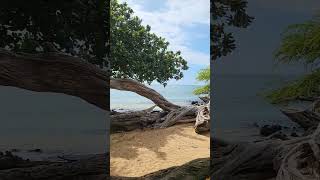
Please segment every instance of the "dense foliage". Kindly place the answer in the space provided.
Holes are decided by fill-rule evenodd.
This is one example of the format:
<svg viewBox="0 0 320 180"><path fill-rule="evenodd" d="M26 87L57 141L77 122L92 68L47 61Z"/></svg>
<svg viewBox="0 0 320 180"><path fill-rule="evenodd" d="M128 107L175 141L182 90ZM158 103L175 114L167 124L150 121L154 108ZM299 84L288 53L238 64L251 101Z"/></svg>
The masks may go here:
<svg viewBox="0 0 320 180"><path fill-rule="evenodd" d="M311 73L292 83L291 83L284 87L274 91L271 93L266 96L271 100L272 103L281 103L296 100L312 99L320 95L320 70L317 70L312 73Z"/></svg>
<svg viewBox="0 0 320 180"><path fill-rule="evenodd" d="M173 78L178 80L182 78L183 76L182 70L188 70L187 63L181 56L181 52L175 52L168 50L169 43L163 38L158 36L151 32L151 26L142 26L142 20L133 14L133 10L125 4L120 4L115 0L111 0L111 38L112 76L120 78L132 78L140 81L141 82L145 81L149 83L155 80L162 84L166 84L166 81Z"/></svg>
<svg viewBox="0 0 320 180"><path fill-rule="evenodd" d="M316 19L300 24L290 25L283 34L282 43L278 50L276 52L275 56L278 61L283 63L298 62L303 62L309 65L316 65L319 63L320 51L320 21L317 17Z"/></svg>
<svg viewBox="0 0 320 180"><path fill-rule="evenodd" d="M103 67L108 65L107 52L108 54L108 41L109 23L108 19L109 15L109 4L107 0L57 0L53 1L41 0L30 0L26 1L16 0L4 0L0 2L0 47L19 52L36 53L56 50L76 56L79 56L93 63Z"/></svg>
<svg viewBox="0 0 320 180"><path fill-rule="evenodd" d="M209 68L202 69L202 70L198 72L197 79L199 81L204 81L206 84L200 87L196 88L193 92L194 94L199 95L209 95L210 93L210 68L208 67Z"/></svg>
<svg viewBox="0 0 320 180"><path fill-rule="evenodd" d="M307 67L310 66L312 71L304 77L280 89L276 90L272 92L267 96L273 103L277 103L300 99L308 99L320 96L320 70L319 66L320 50L320 22L317 16L313 20L300 24L291 25L284 31L281 46L276 50L275 57L278 62L283 63L303 62Z"/></svg>
<svg viewBox="0 0 320 180"><path fill-rule="evenodd" d="M249 16L246 12L247 4L247 0L216 0L211 2L211 59L216 61L216 59L227 55L233 51L236 47L234 38L232 33L225 30L231 27L246 28L252 23L253 17Z"/></svg>
<svg viewBox="0 0 320 180"><path fill-rule="evenodd" d="M82 58L103 68L111 68L112 76L120 78L130 78L149 83L155 80L163 84L170 79L174 78L178 80L183 77L182 71L187 69L187 62L181 57L180 52L175 52L168 50L169 43L164 39L150 32L150 26L143 26L140 19L133 15L133 11L125 4L120 4L115 0L110 1L102 0L58 0L54 1L40 0L30 0L26 1L16 0L5 0L0 2L0 48L5 48L12 51L18 52L35 53L57 51ZM109 43L110 37L111 35L111 42ZM112 58L108 58L110 54Z"/></svg>

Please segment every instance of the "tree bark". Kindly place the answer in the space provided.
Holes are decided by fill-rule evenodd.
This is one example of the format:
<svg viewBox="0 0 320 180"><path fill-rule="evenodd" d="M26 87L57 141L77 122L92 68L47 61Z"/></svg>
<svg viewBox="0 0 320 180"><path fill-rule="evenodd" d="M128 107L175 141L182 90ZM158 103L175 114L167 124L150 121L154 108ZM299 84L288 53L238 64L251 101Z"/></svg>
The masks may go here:
<svg viewBox="0 0 320 180"><path fill-rule="evenodd" d="M90 157L82 158L68 162L34 162L26 160L23 160L18 157L10 155L9 156L5 155L0 155L1 164L7 166L7 169L3 166L0 170L0 179L3 180L21 179L26 180L64 180L68 179L73 180L103 180L109 178L108 162L109 154L100 154L98 155L94 155ZM14 162L14 164L9 167L6 164L6 162L10 164L10 163Z"/></svg>
<svg viewBox="0 0 320 180"><path fill-rule="evenodd" d="M179 106L172 103L167 100L160 94L154 90L134 80L128 79L110 79L107 72L90 63L80 58L54 52L42 54L36 54L14 53L0 48L0 85L17 87L38 92L51 92L62 93L82 98L84 100L105 110L109 111L109 88L134 92L151 100L159 107L166 111L171 111L179 108Z"/></svg>
<svg viewBox="0 0 320 180"><path fill-rule="evenodd" d="M0 49L0 85L7 86L12 86L38 92L51 92L62 93L82 98L84 100L92 104L105 110L109 110L109 83L108 85L109 78L106 72L91 64L79 58L57 53L50 53L33 55L29 54L15 53Z"/></svg>
<svg viewBox="0 0 320 180"><path fill-rule="evenodd" d="M172 103L167 100L160 94L154 90L134 80L128 79L119 79L111 78L110 81L110 87L113 89L121 90L125 91L129 91L134 92L140 95L149 99L154 102L157 106L166 111L171 111L175 110L179 108L179 106Z"/></svg>
<svg viewBox="0 0 320 180"><path fill-rule="evenodd" d="M316 121L314 122L307 123L308 125L318 123L318 125L314 131L313 126L305 127L309 134L305 136L283 141L279 140L268 140L260 142L236 143L221 143L214 138L211 147L211 168L212 166L211 176L213 179L230 180L268 180L272 179L279 180L318 180L320 177L320 124L317 120L320 116L320 115L313 112L297 110L294 112L303 112L303 117L313 117L307 121Z"/></svg>

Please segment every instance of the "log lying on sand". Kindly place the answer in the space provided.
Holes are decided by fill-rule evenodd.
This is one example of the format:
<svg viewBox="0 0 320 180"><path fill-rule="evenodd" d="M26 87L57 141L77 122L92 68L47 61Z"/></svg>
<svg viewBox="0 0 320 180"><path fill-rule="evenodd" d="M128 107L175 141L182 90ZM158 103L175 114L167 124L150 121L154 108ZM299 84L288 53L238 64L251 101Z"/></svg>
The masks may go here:
<svg viewBox="0 0 320 180"><path fill-rule="evenodd" d="M71 161L67 162L42 162L23 160L18 157L10 155L0 155L0 161L1 165L7 164L7 167L2 166L0 170L0 179L3 180L61 180L106 180L109 176L109 170L108 163L109 154L101 154L99 155L93 155L90 157L85 158ZM8 164L11 164L9 168ZM14 165L11 163L14 162Z"/></svg>
<svg viewBox="0 0 320 180"><path fill-rule="evenodd" d="M277 180L319 180L320 176L320 123L316 122L320 115L309 110L301 111L296 110L295 112L299 112L299 117L302 113L304 117L313 117L307 120L313 122L308 124L318 123L316 129L312 130L313 126L311 126L306 130L310 132L308 135L284 141L278 140L269 140L253 143L225 143L213 142L211 147L212 155L212 167L211 176L213 179L230 180L257 180L255 179L264 180L274 179ZM298 117L296 116L288 116L291 117Z"/></svg>
<svg viewBox="0 0 320 180"><path fill-rule="evenodd" d="M166 128L172 126L177 123L186 123L195 122L195 131L198 133L209 131L210 127L210 102L209 104L197 106L191 106L181 107L170 112L160 111L152 111L154 107L144 110L140 111L117 113L111 115L111 133L116 132L129 131L137 129L150 128Z"/></svg>

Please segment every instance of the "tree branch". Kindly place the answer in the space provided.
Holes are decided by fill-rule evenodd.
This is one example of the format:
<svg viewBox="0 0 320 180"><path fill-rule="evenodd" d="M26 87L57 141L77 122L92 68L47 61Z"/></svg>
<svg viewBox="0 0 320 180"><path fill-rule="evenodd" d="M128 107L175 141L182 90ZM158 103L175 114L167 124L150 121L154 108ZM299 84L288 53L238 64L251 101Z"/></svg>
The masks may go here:
<svg viewBox="0 0 320 180"><path fill-rule="evenodd" d="M36 54L38 55L19 53L20 54L13 53L3 49L0 49L0 85L7 86L12 86L38 92L51 92L62 93L82 98L84 100L105 110L109 110L109 84L108 86L109 77L106 72L91 64L79 58L57 53Z"/></svg>

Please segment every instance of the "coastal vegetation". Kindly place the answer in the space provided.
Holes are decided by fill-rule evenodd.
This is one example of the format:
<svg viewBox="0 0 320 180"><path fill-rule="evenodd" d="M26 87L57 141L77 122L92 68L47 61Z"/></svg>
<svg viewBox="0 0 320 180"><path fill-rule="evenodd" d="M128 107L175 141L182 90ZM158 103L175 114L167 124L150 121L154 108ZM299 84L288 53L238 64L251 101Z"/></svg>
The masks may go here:
<svg viewBox="0 0 320 180"><path fill-rule="evenodd" d="M278 63L302 63L309 69L307 74L294 82L286 86L272 92L267 96L271 101L273 103L278 103L291 101L298 100L309 100L311 101L320 96L320 69L319 65L320 49L320 25L319 16L315 16L313 19L304 23L291 25L285 30L282 36L282 42L280 46L275 53L275 57Z"/></svg>
<svg viewBox="0 0 320 180"><path fill-rule="evenodd" d="M202 69L202 70L198 72L198 74L196 78L198 81L202 81L206 83L206 84L200 87L197 88L192 92L196 95L209 95L210 93L210 68L208 67L209 68Z"/></svg>
<svg viewBox="0 0 320 180"><path fill-rule="evenodd" d="M264 139L259 141L243 143L229 142L213 138L211 149L213 155L211 161L213 163L211 177L218 177L221 179L244 179L249 180L262 179L291 180L293 179L300 180L318 179L320 175L320 158L319 154L320 150L320 125L319 102L319 76L320 76L318 63L319 53L319 21L316 19L305 23L289 26L283 35L280 48L276 50L275 59L280 63L285 63L302 62L311 69L309 73L303 77L288 85L272 92L267 97L274 103L279 103L297 101L311 101L310 106L305 109L297 109L290 106L279 110L292 121L299 125L305 132L300 136L295 136L288 138L283 138L283 132L276 131L268 136Z"/></svg>

